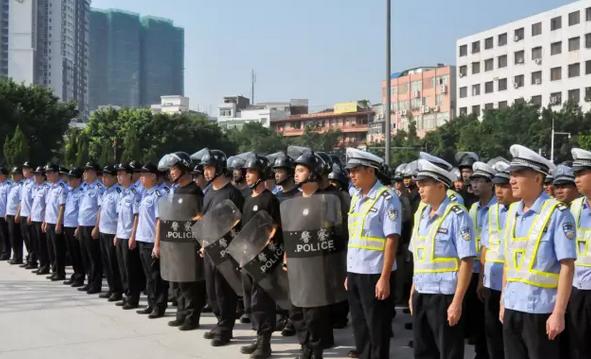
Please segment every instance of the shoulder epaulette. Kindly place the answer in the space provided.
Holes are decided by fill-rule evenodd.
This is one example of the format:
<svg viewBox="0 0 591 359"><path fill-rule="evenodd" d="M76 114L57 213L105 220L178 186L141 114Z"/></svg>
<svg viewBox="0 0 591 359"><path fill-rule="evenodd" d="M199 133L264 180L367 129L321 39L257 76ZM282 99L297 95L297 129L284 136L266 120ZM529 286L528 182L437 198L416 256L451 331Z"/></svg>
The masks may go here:
<svg viewBox="0 0 591 359"><path fill-rule="evenodd" d="M458 205L453 205L451 209L455 214L459 215L463 213L464 211L462 207Z"/></svg>
<svg viewBox="0 0 591 359"><path fill-rule="evenodd" d="M155 193L157 197L161 197L162 195L159 190L155 190L154 193Z"/></svg>

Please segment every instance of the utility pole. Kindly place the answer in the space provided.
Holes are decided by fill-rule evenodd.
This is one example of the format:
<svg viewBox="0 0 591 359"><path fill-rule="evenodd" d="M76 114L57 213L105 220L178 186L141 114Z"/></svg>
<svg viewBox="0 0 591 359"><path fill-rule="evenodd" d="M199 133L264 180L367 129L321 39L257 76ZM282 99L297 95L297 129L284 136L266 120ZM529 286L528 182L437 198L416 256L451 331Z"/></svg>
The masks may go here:
<svg viewBox="0 0 591 359"><path fill-rule="evenodd" d="M252 69L251 72L251 104L254 105L255 103L255 89L256 75L254 69Z"/></svg>
<svg viewBox="0 0 591 359"><path fill-rule="evenodd" d="M391 127L391 0L386 0L386 89L385 120L385 160L386 164L390 165Z"/></svg>

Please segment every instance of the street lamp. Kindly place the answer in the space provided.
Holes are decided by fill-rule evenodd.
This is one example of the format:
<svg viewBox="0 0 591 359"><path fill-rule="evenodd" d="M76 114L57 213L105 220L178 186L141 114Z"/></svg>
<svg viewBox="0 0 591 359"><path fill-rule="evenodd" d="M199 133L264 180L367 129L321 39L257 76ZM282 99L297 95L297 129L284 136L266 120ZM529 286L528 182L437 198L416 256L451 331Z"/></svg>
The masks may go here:
<svg viewBox="0 0 591 359"><path fill-rule="evenodd" d="M561 132L555 131L554 122L554 116L552 119L551 138L550 161L554 162L554 155L555 139L554 141L555 135L567 135L569 140L571 137L571 133L569 132Z"/></svg>

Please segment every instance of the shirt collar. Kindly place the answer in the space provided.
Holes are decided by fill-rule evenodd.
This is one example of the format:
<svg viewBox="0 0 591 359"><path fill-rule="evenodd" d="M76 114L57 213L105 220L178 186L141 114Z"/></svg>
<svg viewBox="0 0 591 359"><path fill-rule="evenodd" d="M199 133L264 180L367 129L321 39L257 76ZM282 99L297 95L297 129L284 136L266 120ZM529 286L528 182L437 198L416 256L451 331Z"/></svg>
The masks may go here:
<svg viewBox="0 0 591 359"><path fill-rule="evenodd" d="M478 209L487 208L489 208L496 203L496 197L493 195L489 201L487 202L485 206L482 206L479 201L477 202L476 203Z"/></svg>
<svg viewBox="0 0 591 359"><path fill-rule="evenodd" d="M447 208L447 207L451 202L450 198L446 196L445 197L443 201L440 205L436 212L435 217L432 218L440 217L444 214ZM423 215L429 217L429 215L431 211L431 205L427 205L425 208L425 212L423 212Z"/></svg>
<svg viewBox="0 0 591 359"><path fill-rule="evenodd" d="M377 193L379 189L380 189L384 186L383 185L379 180L376 180L376 181L372 187L367 194L368 195L363 196L362 194L362 190L360 189L357 190L357 193L360 198L364 198L375 199Z"/></svg>
<svg viewBox="0 0 591 359"><path fill-rule="evenodd" d="M541 192L541 193L535 201L531 208L529 210L534 212L538 214L540 213L544 202L551 197L544 191ZM521 200L518 205L517 210L519 215L523 215L524 214L523 210L524 206L524 204L523 200Z"/></svg>

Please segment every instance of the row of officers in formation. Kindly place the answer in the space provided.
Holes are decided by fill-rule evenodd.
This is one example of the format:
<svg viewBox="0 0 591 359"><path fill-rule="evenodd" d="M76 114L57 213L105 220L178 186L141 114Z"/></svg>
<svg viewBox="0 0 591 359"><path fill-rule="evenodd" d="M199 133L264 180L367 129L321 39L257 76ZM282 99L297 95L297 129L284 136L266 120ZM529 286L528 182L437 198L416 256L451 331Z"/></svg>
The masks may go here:
<svg viewBox="0 0 591 359"><path fill-rule="evenodd" d="M297 146L266 156L248 152L227 158L223 151L205 148L190 156L181 151L165 155L158 164L130 162L100 167L93 162L68 170L52 163L37 167L28 162L10 169L0 166L0 258L90 294L98 294L126 310L138 308L141 293L146 293L148 306L136 311L151 318L163 317L169 301L176 303L176 319L167 323L184 331L198 328L202 312L212 310L218 325L203 334L216 347L230 343L236 319L252 324L257 340L240 350L254 359L271 357L271 335L276 330L285 336L296 335L301 346L300 358L322 358L324 350L334 345L333 329L347 326L349 316L356 344L349 357L389 358L395 306L408 305L412 318L414 358L463 358L466 341L475 347L476 358L591 358L591 151L572 149L572 161L557 165L522 145L512 145L510 161L500 157L484 162L472 151L456 154L457 167L438 157L422 152L417 160L390 171L379 156L357 149L347 148L345 165L336 157ZM66 265L72 265L73 275L66 277ZM101 292L104 276L109 290Z"/></svg>

